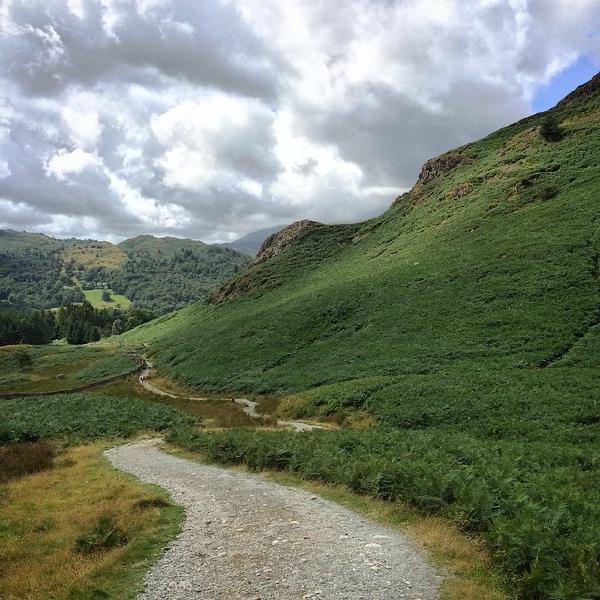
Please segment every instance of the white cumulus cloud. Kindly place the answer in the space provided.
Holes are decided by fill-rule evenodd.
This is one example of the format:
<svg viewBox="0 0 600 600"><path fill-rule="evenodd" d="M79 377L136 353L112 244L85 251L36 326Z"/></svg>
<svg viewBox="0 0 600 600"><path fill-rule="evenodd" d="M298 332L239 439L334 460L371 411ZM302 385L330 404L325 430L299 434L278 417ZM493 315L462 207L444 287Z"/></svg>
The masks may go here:
<svg viewBox="0 0 600 600"><path fill-rule="evenodd" d="M531 112L530 101L538 88L585 55L589 61L600 60L600 4L595 0L351 0L342 3L332 0L204 0L198 3L169 0L3 0L0 6L0 195L4 226L30 227L70 236L90 233L112 239L143 233L179 235L214 241L306 217L328 222L358 220L384 211L396 195L412 185L423 161L441 152L481 136Z"/></svg>

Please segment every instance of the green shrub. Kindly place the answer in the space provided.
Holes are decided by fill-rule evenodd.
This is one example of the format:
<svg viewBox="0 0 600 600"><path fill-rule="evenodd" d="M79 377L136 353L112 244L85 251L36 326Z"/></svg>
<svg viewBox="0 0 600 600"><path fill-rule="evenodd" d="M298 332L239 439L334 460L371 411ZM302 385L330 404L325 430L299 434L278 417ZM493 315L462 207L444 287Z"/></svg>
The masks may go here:
<svg viewBox="0 0 600 600"><path fill-rule="evenodd" d="M426 513L443 515L460 524L466 530L478 533L487 541L497 562L522 598L591 598L600 585L600 479L600 454L597 435L573 437L576 442L568 445L560 434L542 441L492 439L472 433L462 433L453 427L438 426L425 430L375 428L366 430L317 431L300 435L289 432L262 432L240 430L218 433L201 433L188 430L174 430L169 436L169 440L193 451L201 452L211 460L231 464L245 463L253 470L272 469L289 471L309 479L345 485L355 492L389 500L408 503Z"/></svg>
<svg viewBox="0 0 600 600"><path fill-rule="evenodd" d="M558 187L554 185L548 185L543 187L540 194L542 200L549 200L555 197L560 191Z"/></svg>
<svg viewBox="0 0 600 600"><path fill-rule="evenodd" d="M134 398L118 397L96 392L65 394L35 398L24 398L0 401L0 442L18 442L42 439L61 438L71 442L76 442L104 438L126 437L140 431L163 431L175 426L194 425L197 419L183 413L175 408Z"/></svg>
<svg viewBox="0 0 600 600"><path fill-rule="evenodd" d="M551 142L555 142L559 141L563 138L564 134L558 123L556 119L553 115L548 115L544 120L540 128L540 133L544 140Z"/></svg>

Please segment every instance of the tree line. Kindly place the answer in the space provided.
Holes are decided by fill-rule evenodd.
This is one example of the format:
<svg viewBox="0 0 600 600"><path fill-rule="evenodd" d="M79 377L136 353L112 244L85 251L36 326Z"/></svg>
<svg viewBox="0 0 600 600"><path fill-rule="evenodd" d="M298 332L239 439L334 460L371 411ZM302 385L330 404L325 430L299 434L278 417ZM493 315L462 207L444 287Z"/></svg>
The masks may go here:
<svg viewBox="0 0 600 600"><path fill-rule="evenodd" d="M16 309L33 308L50 308L82 301L84 297L83 293L75 287L72 278L62 271L62 258L59 251L55 249L35 248L24 248L7 251L0 251L0 307L4 306Z"/></svg>
<svg viewBox="0 0 600 600"><path fill-rule="evenodd" d="M57 339L64 339L70 344L83 344L96 341L111 335L117 335L155 318L155 313L145 309L135 309L127 311L116 309L96 309L89 302L85 301L80 304L70 304L56 311L42 310L0 310L0 345L19 344L45 344Z"/></svg>

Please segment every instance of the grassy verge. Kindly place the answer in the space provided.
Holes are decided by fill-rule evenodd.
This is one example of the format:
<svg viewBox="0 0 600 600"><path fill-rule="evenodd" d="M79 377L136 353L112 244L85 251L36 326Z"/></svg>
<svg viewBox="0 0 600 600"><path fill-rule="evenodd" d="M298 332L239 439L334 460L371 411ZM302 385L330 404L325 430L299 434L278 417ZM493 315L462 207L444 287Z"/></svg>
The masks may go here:
<svg viewBox="0 0 600 600"><path fill-rule="evenodd" d="M116 600L134 598L138 592L145 572L159 555L163 547L176 533L182 518L182 511L168 502L168 498L160 489L141 484L110 467L101 454L107 443L68 448L56 461L55 468L23 477L0 487L0 597L6 600L29 598L67 598L74 600L109 598ZM121 534L113 546L104 542L92 544L108 524Z"/></svg>
<svg viewBox="0 0 600 600"><path fill-rule="evenodd" d="M344 485L328 484L304 478L292 473L266 469L261 471L262 475L275 482L304 489L348 508L375 522L399 531L409 536L417 546L425 551L433 564L442 569L448 574L441 591L440 600L508 600L509 596L501 587L502 578L492 567L489 554L481 540L474 536L466 534L448 520L422 514L403 503L386 501L362 494L357 494ZM168 444L165 449L174 454L190 459L204 462L210 460L205 452L192 452L173 444ZM246 465L228 466L236 470L249 470Z"/></svg>

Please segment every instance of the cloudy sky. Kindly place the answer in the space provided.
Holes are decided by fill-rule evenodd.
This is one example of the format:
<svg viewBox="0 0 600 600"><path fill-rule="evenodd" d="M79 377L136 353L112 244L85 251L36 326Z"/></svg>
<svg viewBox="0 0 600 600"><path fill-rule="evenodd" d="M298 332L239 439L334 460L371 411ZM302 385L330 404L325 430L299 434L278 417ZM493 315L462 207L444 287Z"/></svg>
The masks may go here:
<svg viewBox="0 0 600 600"><path fill-rule="evenodd" d="M359 220L382 212L399 193L412 186L424 160L552 104L567 88L587 79L600 68L600 2L593 0L0 0L0 227L40 231L59 236L86 236L116 241L142 232L224 242L249 231L302 218L331 222Z"/></svg>

